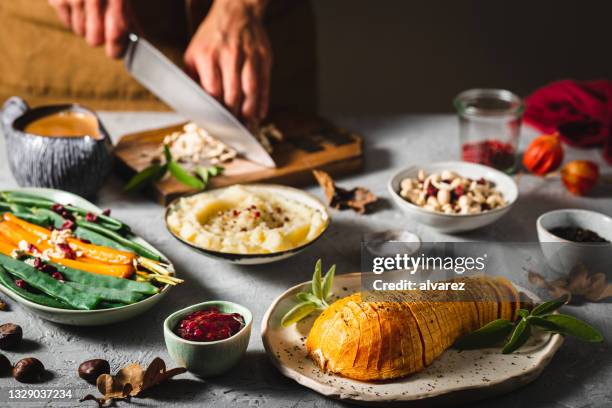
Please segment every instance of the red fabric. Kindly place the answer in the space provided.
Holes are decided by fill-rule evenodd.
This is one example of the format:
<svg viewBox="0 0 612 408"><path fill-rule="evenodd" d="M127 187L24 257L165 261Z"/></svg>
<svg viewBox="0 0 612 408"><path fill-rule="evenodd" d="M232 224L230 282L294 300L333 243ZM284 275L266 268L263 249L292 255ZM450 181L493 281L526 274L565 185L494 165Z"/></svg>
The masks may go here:
<svg viewBox="0 0 612 408"><path fill-rule="evenodd" d="M562 80L548 85L537 90L526 99L525 122L546 133L559 132L563 141L573 146L582 147L602 146L605 160L612 165L612 81L603 80L591 81L584 81Z"/></svg>

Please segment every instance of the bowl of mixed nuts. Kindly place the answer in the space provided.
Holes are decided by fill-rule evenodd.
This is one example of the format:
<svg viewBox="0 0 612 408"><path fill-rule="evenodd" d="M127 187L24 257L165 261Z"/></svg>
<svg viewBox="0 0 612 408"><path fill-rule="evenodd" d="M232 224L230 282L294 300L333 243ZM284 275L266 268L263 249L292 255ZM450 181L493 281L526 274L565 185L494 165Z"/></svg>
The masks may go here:
<svg viewBox="0 0 612 408"><path fill-rule="evenodd" d="M470 231L491 224L508 212L518 197L518 189L514 180L503 172L486 166L465 162L441 162L436 163L410 166L396 173L389 182L388 189L395 203L414 221L431 226L441 232L449 233Z"/></svg>

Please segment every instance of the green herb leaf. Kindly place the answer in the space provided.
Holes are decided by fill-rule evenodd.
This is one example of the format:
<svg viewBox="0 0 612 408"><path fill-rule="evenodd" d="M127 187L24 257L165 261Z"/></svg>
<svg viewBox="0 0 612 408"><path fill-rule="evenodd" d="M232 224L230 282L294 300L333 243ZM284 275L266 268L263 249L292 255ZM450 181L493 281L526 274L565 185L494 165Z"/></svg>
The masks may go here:
<svg viewBox="0 0 612 408"><path fill-rule="evenodd" d="M530 336L531 332L530 326L527 320L523 318L518 323L515 327L509 340L503 348L502 351L503 354L509 354L515 351L526 343Z"/></svg>
<svg viewBox="0 0 612 408"><path fill-rule="evenodd" d="M528 310L524 309L519 309L518 311L518 315L523 318L527 318L530 314Z"/></svg>
<svg viewBox="0 0 612 408"><path fill-rule="evenodd" d="M578 319L572 316L563 314L552 314L544 316L543 318L559 327L559 332L563 334L573 336L583 341L592 342L599 342L603 341L603 335L596 329L585 322Z"/></svg>
<svg viewBox="0 0 612 408"><path fill-rule="evenodd" d="M323 279L322 288L322 298L325 302L326 301L330 294L333 283L333 280L335 276L336 265L332 265L326 274Z"/></svg>
<svg viewBox="0 0 612 408"><path fill-rule="evenodd" d="M511 332L513 325L509 320L503 319L498 319L487 324L481 328L461 338L455 343L455 347L460 350L466 350L482 348L494 346L506 338Z"/></svg>
<svg viewBox="0 0 612 408"><path fill-rule="evenodd" d="M561 328L556 324L555 323L545 319L545 318L538 316L529 316L527 319L529 323L544 330L554 332L560 333Z"/></svg>
<svg viewBox="0 0 612 408"><path fill-rule="evenodd" d="M209 179L209 173L208 168L198 166L195 170L196 175L199 176L202 181L204 186L203 189L206 189Z"/></svg>
<svg viewBox="0 0 612 408"><path fill-rule="evenodd" d="M296 305L285 314L281 320L281 327L287 327L301 320L312 313L313 311L317 310L318 306L314 303L310 302L301 302Z"/></svg>
<svg viewBox="0 0 612 408"><path fill-rule="evenodd" d="M224 167L215 165L215 166L208 167L208 172L210 175L210 176L214 177L222 174L224 170Z"/></svg>
<svg viewBox="0 0 612 408"><path fill-rule="evenodd" d="M545 302L537 306L532 310L531 315L536 316L540 316L551 313L566 304L569 298L569 295L564 295L556 299Z"/></svg>
<svg viewBox="0 0 612 408"><path fill-rule="evenodd" d="M173 159L169 149L169 146L166 144L164 144L163 149L164 154L166 161L166 163L169 163L173 161Z"/></svg>
<svg viewBox="0 0 612 408"><path fill-rule="evenodd" d="M323 307L321 300L312 294L307 292L299 292L296 296L300 301L305 302L310 302L314 303L318 305L318 307Z"/></svg>
<svg viewBox="0 0 612 408"><path fill-rule="evenodd" d="M176 162L171 160L168 164L168 169L173 176L181 183L189 187L200 190L204 187L202 180L192 175Z"/></svg>
<svg viewBox="0 0 612 408"><path fill-rule="evenodd" d="M312 294L317 297L317 298L322 299L322 284L321 280L322 280L321 274L322 267L322 263L321 259L318 259L315 266L315 269L312 280Z"/></svg>
<svg viewBox="0 0 612 408"><path fill-rule="evenodd" d="M135 175L129 181L124 188L124 191L132 191L136 190L153 181L160 179L165 174L167 170L167 166L163 166L158 164L153 164Z"/></svg>

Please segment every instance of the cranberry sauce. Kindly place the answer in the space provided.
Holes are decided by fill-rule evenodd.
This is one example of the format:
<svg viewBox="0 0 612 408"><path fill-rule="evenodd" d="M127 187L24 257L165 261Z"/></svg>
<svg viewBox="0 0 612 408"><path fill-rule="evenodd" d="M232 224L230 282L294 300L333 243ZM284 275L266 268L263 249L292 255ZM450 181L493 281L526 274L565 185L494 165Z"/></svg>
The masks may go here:
<svg viewBox="0 0 612 408"><path fill-rule="evenodd" d="M217 307L211 307L206 309L194 312L183 318L175 330L175 333L184 339L192 341L200 341L204 342L222 340L230 337L236 334L244 327L245 323L243 316L237 313L227 313L221 312Z"/></svg>

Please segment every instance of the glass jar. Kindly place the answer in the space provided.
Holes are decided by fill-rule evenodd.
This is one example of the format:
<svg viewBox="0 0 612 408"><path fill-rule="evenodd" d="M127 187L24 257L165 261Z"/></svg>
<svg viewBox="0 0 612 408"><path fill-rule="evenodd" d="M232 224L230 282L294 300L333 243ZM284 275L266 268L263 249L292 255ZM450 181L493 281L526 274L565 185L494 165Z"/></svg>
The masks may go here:
<svg viewBox="0 0 612 408"><path fill-rule="evenodd" d="M524 105L520 97L509 91L500 89L472 89L460 93L453 101L459 117L459 131L461 151L461 156L464 161L473 162L493 167L508 173L515 171L517 163L517 152Z"/></svg>

